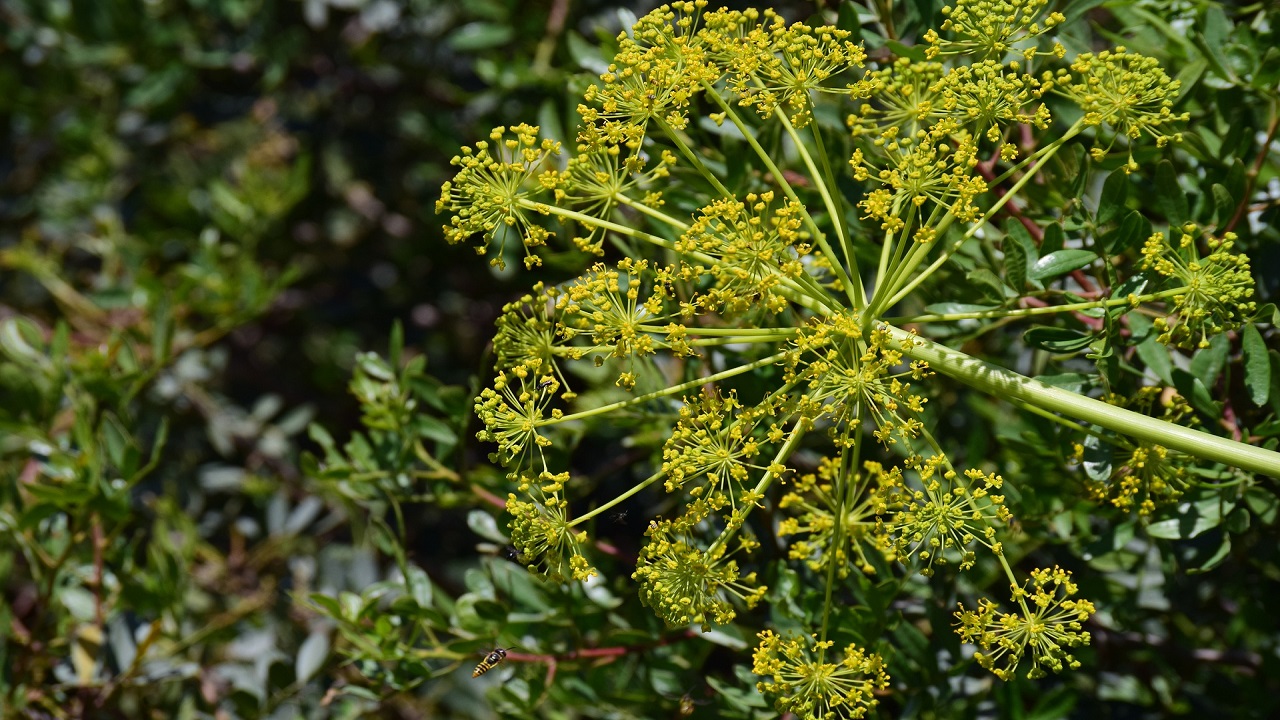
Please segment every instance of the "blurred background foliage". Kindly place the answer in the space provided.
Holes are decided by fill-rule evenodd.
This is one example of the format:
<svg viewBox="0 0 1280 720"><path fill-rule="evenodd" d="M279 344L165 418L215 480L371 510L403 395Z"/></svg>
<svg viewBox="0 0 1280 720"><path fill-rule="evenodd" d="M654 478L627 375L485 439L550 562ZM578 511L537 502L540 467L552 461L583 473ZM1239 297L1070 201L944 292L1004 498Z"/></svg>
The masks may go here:
<svg viewBox="0 0 1280 720"><path fill-rule="evenodd" d="M663 499L643 494L595 527L601 550L616 561L605 582L554 588L532 581L506 550L500 477L475 441L469 400L488 371L486 349L495 314L530 284L442 241L432 206L454 151L499 124L538 122L550 136L571 140L584 76L605 69L615 35L653 4L558 0L0 0L0 625L0 708L5 716L158 718L427 717L771 717L743 663L751 636L734 628L698 637L665 631L635 597L628 564ZM1197 508L1199 522L1143 525L1072 500L1082 478L1064 469L1052 429L983 397L950 388L933 408L967 457L988 459L1024 496L1018 499L1040 563L1070 566L1101 612L1082 672L1059 678L998 684L968 663L948 626L955 595L943 586L902 606L876 585L860 588L846 612L890 642L893 675L905 691L884 699L883 713L903 717L1154 717L1222 711L1236 717L1269 717L1280 710L1280 571L1272 480L1234 502ZM1069 19L1061 34L1071 53L1118 42L1158 59L1184 84L1179 109L1192 113L1186 144L1137 158L1147 168L1168 157L1195 219L1232 222L1268 300L1277 288L1280 157L1274 150L1280 70L1280 11L1267 2L1226 5L1188 0L1057 2ZM861 34L874 58L885 59L937 23L942 0L858 3L768 3L796 20L817 13ZM610 497L647 473L629 466L650 460L662 430L641 418L573 454L573 467ZM1269 404L1239 403L1236 426L1274 447L1279 394L1274 371ZM1055 193L1090 173L1086 157L1065 157L1032 192L1046 208L1070 204ZM1037 361L999 331L955 339L1024 371ZM800 612L806 580L784 569L769 579L775 619ZM540 661L505 664L477 681L469 672L488 650L509 643ZM1143 173L1128 207L1162 207L1154 172ZM553 282L574 273L585 257L551 257L541 273ZM1208 360L1221 397L1254 391ZM1060 232L1081 228L1068 214Z"/></svg>

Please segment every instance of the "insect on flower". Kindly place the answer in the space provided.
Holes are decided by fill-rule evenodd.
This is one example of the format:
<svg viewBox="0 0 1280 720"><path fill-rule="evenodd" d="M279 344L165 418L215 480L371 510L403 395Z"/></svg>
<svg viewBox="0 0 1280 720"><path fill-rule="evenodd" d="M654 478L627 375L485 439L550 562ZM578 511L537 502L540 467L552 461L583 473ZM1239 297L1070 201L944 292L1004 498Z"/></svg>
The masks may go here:
<svg viewBox="0 0 1280 720"><path fill-rule="evenodd" d="M502 648L496 648L486 656L476 667L473 672L473 678L481 676L491 670L503 661L507 655L507 650Z"/></svg>

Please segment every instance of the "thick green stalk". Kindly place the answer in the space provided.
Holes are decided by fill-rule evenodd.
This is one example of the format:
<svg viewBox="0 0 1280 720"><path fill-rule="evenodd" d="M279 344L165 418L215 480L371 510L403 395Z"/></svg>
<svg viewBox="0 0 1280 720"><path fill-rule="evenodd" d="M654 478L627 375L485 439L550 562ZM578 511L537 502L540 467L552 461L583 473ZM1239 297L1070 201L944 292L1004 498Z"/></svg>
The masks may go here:
<svg viewBox="0 0 1280 720"><path fill-rule="evenodd" d="M1280 453L1234 441L1163 421L1049 385L951 349L892 326L885 326L893 338L901 342L905 356L928 362L931 369L998 398L1008 398L1087 422L1142 441L1155 444L1203 459L1218 462L1252 472L1280 478Z"/></svg>
<svg viewBox="0 0 1280 720"><path fill-rule="evenodd" d="M961 313L930 314L908 317L884 318L884 322L895 324L934 322L945 322L972 319L1014 318L1035 316L1113 307L1132 304L1128 297L1118 297L1105 300L1091 301L1061 305L1050 305L1042 307L1007 309L998 309ZM1187 292L1187 286L1140 296L1134 298L1138 304L1157 301Z"/></svg>

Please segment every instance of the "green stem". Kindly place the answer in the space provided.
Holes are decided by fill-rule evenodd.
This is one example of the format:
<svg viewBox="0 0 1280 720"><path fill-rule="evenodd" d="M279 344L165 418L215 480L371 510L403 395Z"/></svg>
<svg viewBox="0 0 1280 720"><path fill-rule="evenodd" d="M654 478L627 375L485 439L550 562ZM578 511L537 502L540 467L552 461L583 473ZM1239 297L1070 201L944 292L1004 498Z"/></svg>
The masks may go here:
<svg viewBox="0 0 1280 720"><path fill-rule="evenodd" d="M589 410L563 416L559 418L547 418L538 423L537 426L546 426L574 420L579 420L607 413L633 405L640 404L656 399L677 394L686 390L745 373L758 368L775 363L785 358L789 351L783 351L741 366L703 377L630 399L613 403Z"/></svg>
<svg viewBox="0 0 1280 720"><path fill-rule="evenodd" d="M660 470L642 482L605 504L577 518L567 525L571 528L596 516L623 502L646 488L665 475L665 472Z"/></svg>
<svg viewBox="0 0 1280 720"><path fill-rule="evenodd" d="M891 336L902 344L904 356L929 363L930 368L995 397L1015 400L1053 412L1057 412L1145 442L1152 443L1203 459L1217 462L1280 479L1280 453L1234 441L1153 418L1049 385L969 356L892 326L886 326Z"/></svg>
<svg viewBox="0 0 1280 720"><path fill-rule="evenodd" d="M670 250L675 250L675 242L623 225L575 211L526 199L519 200L520 206L536 211L574 220L589 226L594 226L648 242Z"/></svg>
<svg viewBox="0 0 1280 720"><path fill-rule="evenodd" d="M851 303L855 303L853 293L854 286L849 276L826 240L825 234L820 231L807 209L767 152L762 148L750 130L734 110L719 94L710 83L702 81L707 93L720 107L725 114L734 124L769 170L772 176L786 195L800 208L805 222L819 247L830 259L832 268L849 298Z"/></svg>
<svg viewBox="0 0 1280 720"><path fill-rule="evenodd" d="M769 468L779 465L791 456L799 442L807 431L810 423L809 419L801 417L797 422L786 441L775 456ZM744 522L727 527L708 549L707 557L715 557L717 552L732 538L745 522L746 515L750 512L749 506L744 506L737 517ZM752 491L754 495L762 496L776 478L772 469L768 469Z"/></svg>
<svg viewBox="0 0 1280 720"><path fill-rule="evenodd" d="M899 325L907 323L943 322L973 319L1008 318L1026 317L1113 307L1131 304L1130 298L1111 298L1111 299L1041 307L1010 309L997 309L964 313L929 314L909 317L885 318L884 322ZM1140 296L1136 298L1138 304L1156 301L1187 292L1187 287L1178 288Z"/></svg>
<svg viewBox="0 0 1280 720"><path fill-rule="evenodd" d="M823 613L820 636L820 641L826 641L828 636L830 612L835 582L835 570L840 554L844 547L844 529L846 522L846 514L845 507L852 504L855 482L863 441L865 434L861 430L861 422L848 422L845 427L845 446L847 454L849 431L854 430L852 457L842 453L842 466L839 478L844 484L843 488L836 487L836 502L834 508L835 527L833 533L832 544L828 551L828 563ZM825 647L819 652L819 663L823 662L825 654Z"/></svg>
<svg viewBox="0 0 1280 720"><path fill-rule="evenodd" d="M783 340L793 336L799 332L799 328L706 328L693 326L684 328L689 335L718 336L768 336L779 340ZM642 324L637 328L645 332L664 333L669 331L669 327Z"/></svg>
<svg viewBox="0 0 1280 720"><path fill-rule="evenodd" d="M972 225L958 241L933 263L904 287L896 291L890 299L875 307L877 313L892 306L908 295L944 263L969 239L1018 193L1025 184L1036 175L1041 167L1056 154L1066 141L1078 134L1083 126L1082 121L1078 121L1067 132L1044 149L1044 153L1026 173L988 209L984 216ZM905 279L924 259L931 247L932 243L922 246L919 252L913 251L904 265L905 271L896 275L894 283L899 282L898 278ZM950 213L943 220L953 217ZM942 233L941 228L938 233L939 238Z"/></svg>
<svg viewBox="0 0 1280 720"><path fill-rule="evenodd" d="M710 184L725 198L730 198L734 197L705 165L700 158L683 140L673 127L659 116L654 116L654 121L672 141L678 149Z"/></svg>
<svg viewBox="0 0 1280 720"><path fill-rule="evenodd" d="M618 202L665 223L682 232L687 231L689 227L688 224L647 205L620 193L616 193L613 197Z"/></svg>
<svg viewBox="0 0 1280 720"><path fill-rule="evenodd" d="M775 115L791 138L809 172L825 206L848 265L845 276L852 284L846 286L846 294L853 308L866 307L866 300L855 258L849 248L845 231L845 222L825 179L818 169L799 135L787 117L785 112L780 107L775 110ZM831 254L832 250L825 242L825 237L821 237L820 243L824 252L828 253L833 265L840 265L838 256ZM816 121L813 125L815 137L820 146L820 134ZM825 164L827 159L819 146L819 151ZM846 270L842 264L841 270Z"/></svg>

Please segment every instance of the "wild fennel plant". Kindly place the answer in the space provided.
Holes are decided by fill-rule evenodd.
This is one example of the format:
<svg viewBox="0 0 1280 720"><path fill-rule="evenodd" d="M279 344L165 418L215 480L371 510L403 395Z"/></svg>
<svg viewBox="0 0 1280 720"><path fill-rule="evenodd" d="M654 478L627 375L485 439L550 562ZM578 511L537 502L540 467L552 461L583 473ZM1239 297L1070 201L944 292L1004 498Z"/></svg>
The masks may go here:
<svg viewBox="0 0 1280 720"><path fill-rule="evenodd" d="M1073 649L1090 641L1083 624L1096 610L1058 566L1019 572L1003 551L1013 521L1001 476L988 468L953 465L924 409L937 372L1056 422L1086 438L1118 444L1126 458L1085 488L1093 499L1144 515L1180 497L1195 463L1226 463L1250 472L1280 475L1280 455L1186 427L1185 400L1158 388L1096 398L1030 379L927 339L935 329L959 322L1102 318L1088 345L1100 363L1144 318L1160 344L1192 350L1252 319L1255 309L1248 258L1233 251L1233 233L1185 223L1124 242L1083 237L1071 247L1038 246L1022 222L1020 194L1057 155L1078 144L1122 174L1144 172L1135 150L1179 142L1182 117L1172 110L1178 87L1154 61L1119 47L1070 59L1053 35L1063 16L1046 12L1047 0L957 0L919 55L871 60L844 30L787 23L771 11L705 11L700 0L659 7L622 36L612 65L585 94L574 152L526 125L496 128L487 140L464 149L437 205L451 243L475 239L496 266L519 251L532 269L552 242L564 240L601 259L570 283L538 285L505 308L493 342L499 373L474 404L512 484L509 533L524 566L554 582L581 582L595 575L588 521L654 484L679 499L679 514L652 520L633 575L643 601L671 626L714 627L763 601L767 587L749 566L762 543L779 546L826 589L819 625L760 632L752 667L777 708L804 717L859 717L875 706L892 670L874 651L833 640L832 605L849 578L898 562L909 572L965 571L987 553L1006 574L1011 594L955 611L955 631L977 647L976 660L1004 680L1021 671L1033 678L1079 665ZM652 476L594 510L573 517L574 478L549 457L564 432L642 407L669 410L672 426ZM1000 299L984 308L925 307L919 296L946 297L949 265L998 238L1006 273ZM585 405L577 392L580 364L608 368L630 399ZM736 377L765 372L776 384L754 398L729 389ZM815 118L831 111L847 114L848 134L837 138ZM668 207L677 190L701 199L692 213ZM1080 272L1092 266L1111 283L1099 290ZM748 153L746 172L726 173L735 153ZM815 467L798 467L800 451L821 454ZM764 506L779 511L772 525L753 517Z"/></svg>

